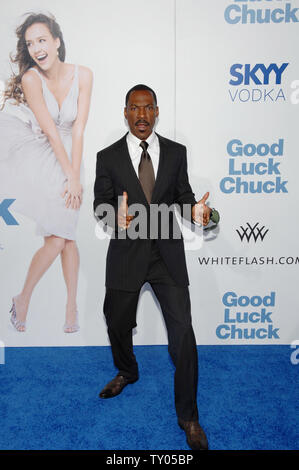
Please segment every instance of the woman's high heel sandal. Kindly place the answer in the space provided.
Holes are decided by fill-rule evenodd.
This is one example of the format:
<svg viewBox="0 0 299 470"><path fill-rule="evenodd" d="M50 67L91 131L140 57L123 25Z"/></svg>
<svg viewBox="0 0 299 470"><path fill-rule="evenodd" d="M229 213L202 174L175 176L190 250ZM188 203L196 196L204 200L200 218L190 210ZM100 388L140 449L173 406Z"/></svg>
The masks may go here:
<svg viewBox="0 0 299 470"><path fill-rule="evenodd" d="M10 317L11 322L15 329L19 332L25 332L26 330L26 322L23 322L19 320L17 320L16 309L14 299L12 299L12 306L9 313L11 313L11 319Z"/></svg>
<svg viewBox="0 0 299 470"><path fill-rule="evenodd" d="M65 323L63 329L65 333L74 333L79 331L80 327L78 323L78 311L76 311L76 320L74 324L71 324Z"/></svg>

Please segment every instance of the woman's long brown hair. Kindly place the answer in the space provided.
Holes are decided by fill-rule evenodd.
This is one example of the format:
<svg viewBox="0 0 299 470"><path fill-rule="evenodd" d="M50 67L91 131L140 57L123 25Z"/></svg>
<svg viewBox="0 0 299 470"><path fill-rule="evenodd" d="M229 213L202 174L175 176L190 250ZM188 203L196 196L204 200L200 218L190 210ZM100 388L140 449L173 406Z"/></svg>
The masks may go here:
<svg viewBox="0 0 299 470"><path fill-rule="evenodd" d="M12 99L15 100L15 104L26 103L25 97L22 88L21 81L23 76L29 68L34 67L35 63L29 54L25 39L26 30L32 25L36 23L42 23L47 26L54 39L59 38L60 40L60 45L58 52L59 59L63 62L65 61L65 46L62 33L60 28L56 21L55 17L52 15L47 16L47 15L40 13L30 13L26 19L16 30L16 34L18 39L17 44L17 50L15 55L10 55L11 62L18 65L18 73L14 73L7 82L5 90L3 94L3 106L8 99Z"/></svg>

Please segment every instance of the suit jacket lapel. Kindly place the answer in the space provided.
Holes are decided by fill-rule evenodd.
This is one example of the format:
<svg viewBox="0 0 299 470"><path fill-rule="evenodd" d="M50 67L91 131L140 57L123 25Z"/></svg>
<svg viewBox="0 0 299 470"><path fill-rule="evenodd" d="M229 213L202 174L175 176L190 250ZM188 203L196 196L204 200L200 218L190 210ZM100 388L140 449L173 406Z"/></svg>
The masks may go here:
<svg viewBox="0 0 299 470"><path fill-rule="evenodd" d="M159 140L160 154L159 159L159 163L157 173L156 180L153 192L151 203L155 203L158 201L159 195L160 190L163 185L164 176L167 172L167 146L164 141L162 137L160 135L156 134Z"/></svg>

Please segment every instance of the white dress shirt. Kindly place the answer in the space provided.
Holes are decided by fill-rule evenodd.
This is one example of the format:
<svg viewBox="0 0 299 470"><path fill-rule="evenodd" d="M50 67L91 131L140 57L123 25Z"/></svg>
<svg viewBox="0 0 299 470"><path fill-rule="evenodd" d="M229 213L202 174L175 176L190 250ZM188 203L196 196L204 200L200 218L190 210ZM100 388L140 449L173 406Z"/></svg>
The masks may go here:
<svg viewBox="0 0 299 470"><path fill-rule="evenodd" d="M141 140L135 136L130 132L129 132L127 136L127 142L129 154L131 158L132 163L138 178L138 168L143 150L140 146ZM155 177L156 179L158 168L159 163L160 149L159 140L156 134L153 132L151 134L145 141L149 144L147 150L151 158L153 166Z"/></svg>

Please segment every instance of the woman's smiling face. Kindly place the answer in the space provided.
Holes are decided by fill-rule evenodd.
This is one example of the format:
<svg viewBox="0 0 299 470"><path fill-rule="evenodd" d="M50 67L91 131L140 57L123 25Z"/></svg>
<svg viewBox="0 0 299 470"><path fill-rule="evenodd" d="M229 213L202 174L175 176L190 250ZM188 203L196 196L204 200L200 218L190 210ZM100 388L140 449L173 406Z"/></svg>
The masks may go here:
<svg viewBox="0 0 299 470"><path fill-rule="evenodd" d="M45 71L50 69L55 61L58 59L57 51L60 46L60 42L59 38L54 39L49 29L45 24L41 23L36 23L27 28L25 35L25 39L28 51L31 57L38 66Z"/></svg>

